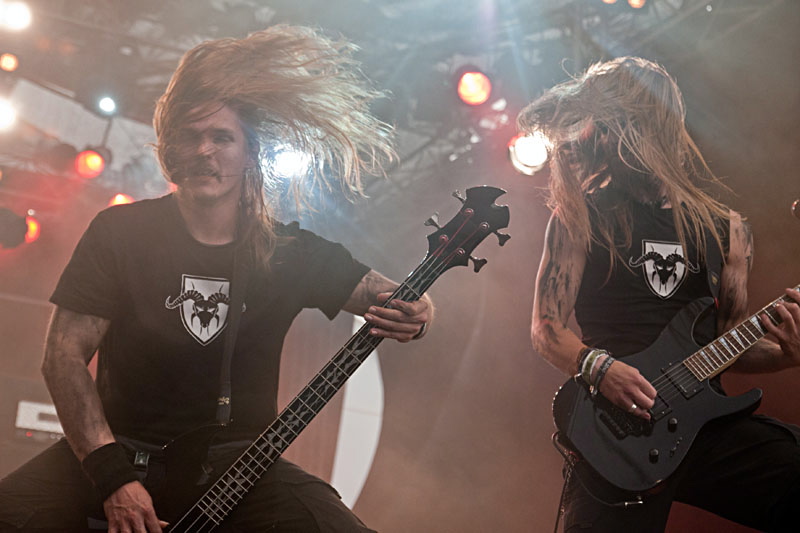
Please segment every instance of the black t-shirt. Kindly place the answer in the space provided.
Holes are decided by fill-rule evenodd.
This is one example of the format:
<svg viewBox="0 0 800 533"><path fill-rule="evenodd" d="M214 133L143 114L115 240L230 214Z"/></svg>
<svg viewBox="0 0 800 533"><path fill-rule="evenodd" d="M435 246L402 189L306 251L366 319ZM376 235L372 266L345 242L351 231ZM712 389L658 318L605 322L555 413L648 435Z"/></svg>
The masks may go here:
<svg viewBox="0 0 800 533"><path fill-rule="evenodd" d="M98 214L81 239L52 296L51 302L69 310L110 319L111 324L99 347L97 386L112 431L151 442L163 442L214 419L219 386L219 376L228 315L234 244L211 246L199 243L188 233L171 194L162 198L109 208ZM280 355L284 339L294 317L304 308L318 308L333 319L369 268L353 259L347 249L291 224L276 227L280 242L271 261L268 274L250 274L232 364L232 421L241 433L258 434L277 416L277 395Z"/></svg>
<svg viewBox="0 0 800 533"><path fill-rule="evenodd" d="M620 250L625 265L616 263L610 279L606 280L609 268L609 252L594 242L589 252L575 307L576 320L581 328L582 341L588 345L608 349L617 356L629 355L643 350L653 343L666 325L684 306L698 298L712 296L707 265L700 261L696 247L690 242L688 251L683 249L674 226L672 209L662 209L657 206L632 202L633 229L630 248ZM695 331L697 340L704 343L710 342L715 336L714 313L710 313ZM706 255L717 259L711 269L718 282L721 269L721 253ZM598 201L602 209L613 198L601 197ZM717 245L708 233L706 239L708 247ZM612 195L610 191L602 191L601 195Z"/></svg>

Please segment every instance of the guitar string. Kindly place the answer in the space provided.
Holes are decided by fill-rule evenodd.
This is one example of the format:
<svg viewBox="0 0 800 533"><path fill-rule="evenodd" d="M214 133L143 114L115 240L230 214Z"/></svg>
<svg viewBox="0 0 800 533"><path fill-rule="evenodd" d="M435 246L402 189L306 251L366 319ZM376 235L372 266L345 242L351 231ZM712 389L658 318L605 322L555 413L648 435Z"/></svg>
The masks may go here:
<svg viewBox="0 0 800 533"><path fill-rule="evenodd" d="M421 274L423 278L428 275L430 275L430 272L426 272L424 271L428 270L424 265L423 268L419 269ZM414 293L416 296L416 294L420 294L420 292L424 292L424 290L422 291L411 289ZM400 290L398 290L394 296L399 296ZM440 247L440 248L446 245L446 243L443 243ZM437 250L438 253L436 255L440 255L440 250ZM430 263L434 263L436 261L431 260ZM442 269L445 266L447 265L442 265ZM302 395L300 395L301 400L302 402ZM452 258L452 254L450 258L451 260ZM408 284L404 284L406 285L410 285L410 283ZM402 289L402 285L401 287L398 289ZM280 440L286 440L284 439L280 438L282 439ZM425 280L421 280L419 281L423 281ZM301 418L303 417L298 417Z"/></svg>
<svg viewBox="0 0 800 533"><path fill-rule="evenodd" d="M203 525L207 525L209 519L216 525L218 525L241 499L245 495L236 495L238 499L231 496L230 492L223 489L220 484L220 480L225 480L223 484L228 484L227 488L230 488L227 479L229 473L232 468L241 462L246 465L249 470L254 473L255 481L250 481L242 472L237 470L238 473L243 476L245 480L249 482L251 486L261 477L266 470L278 457L271 458L261 450L257 450L259 454L263 454L266 458L271 459L270 463L265 467L261 468L263 465L259 464L260 473L255 472L247 463L247 460L241 460L246 456L248 456L251 462L261 463L258 459L254 458L250 452L254 448L258 449L256 443L261 438L259 437L253 444L249 446L241 456L234 463L220 478L203 496L200 500L192 509L197 508L207 519ZM459 247L456 247L452 253L448 256L446 261L441 261L438 270L435 268L431 271L427 271L429 265L426 265L426 263L434 264L437 256L440 256L443 249L452 244L452 241L446 241L441 243L437 250L424 260L418 269L411 275L407 281L400 285L396 291L387 300L387 304L383 304L386 306L393 299L397 299L405 287L412 291L413 295L419 298L427 289L427 287L421 290L415 290L410 286L414 283L420 281L423 285L427 282L425 278L434 274L433 278L428 282L428 287L436 280L446 268L449 262L453 260L454 256L458 253ZM221 517L219 522L205 512L206 510L211 511L215 504L215 502L224 503L228 503L232 502L230 509L226 511L222 509L220 505L217 505L220 511ZM288 408L293 415L305 424L311 423L309 422L318 413L309 407L309 411L313 413L310 419L306 421L289 408L296 402L292 402ZM303 392L308 389L314 390L315 394L320 395L311 386L316 379L315 377L298 396L298 399L308 407L302 400ZM468 221L472 214L468 213L467 216L461 226L455 231L453 238L457 237ZM204 511L201 505L206 496L209 496L211 500L211 504L206 504L207 508ZM347 348L347 344L344 349L339 352L332 360L332 362L340 355L344 352L348 351L357 358L358 356L351 350L344 350ZM366 327L363 327L354 338L358 338L360 340L366 340L363 331ZM473 233L467 236L461 244L465 243L477 233L477 229ZM193 529L200 517L198 517L190 526L190 530L194 530ZM269 445L272 449L277 452L279 457L282 450L275 449L270 443ZM348 374L342 369L336 365L341 372L349 377L352 374ZM416 273L419 273L419 280L413 280L410 278L414 278ZM213 493L215 488L219 489L219 494L214 495ZM286 441L282 436L278 435L280 439L286 443ZM335 388L334 395L338 390L335 385L331 384ZM321 374L321 372L316 377L321 377L327 381ZM374 346L367 355L367 356L374 350ZM286 444L286 448L293 440L293 439ZM239 483L236 479L232 479L235 483ZM251 488L247 487L244 494ZM327 400L326 400L322 407L327 404ZM376 337L368 336L372 339ZM295 432L289 428L292 433ZM372 342L368 342L368 344L372 344ZM379 343L380 339L375 344ZM352 343L349 341L348 345ZM280 420L281 416L277 419ZM363 361L359 361L361 364Z"/></svg>
<svg viewBox="0 0 800 533"><path fill-rule="evenodd" d="M753 337L757 339L753 342L747 341L750 345L746 346L740 342L736 341L741 347L737 353L731 353L723 363L719 367L723 366L738 356L743 352L748 349L763 336L760 331L754 332L749 328L753 327L749 320L762 312L766 313L775 323L776 319L772 314L772 307L777 301L767 306L757 313L723 335L705 347L702 348L682 361L677 371L667 370L658 378L654 379L652 383L656 388L675 377L678 371L684 369L689 376L693 377L696 375L686 366L688 361L697 359L697 355L704 351L710 346L718 346L720 339L727 339L727 342L736 349L734 342L731 339L730 334L734 331L746 330ZM707 370L702 363L698 361L695 366L699 368L701 374L706 374L704 378L708 376ZM723 354L731 351L722 345L724 349ZM712 368L712 373L718 369ZM742 336L747 338L742 332Z"/></svg>
<svg viewBox="0 0 800 533"><path fill-rule="evenodd" d="M682 361L681 367L686 368L685 363L690 360L696 359L696 356L705 350L710 346L716 346L719 340L727 338L730 339L729 335L734 331L738 331L742 328L751 334L756 340L746 347L737 341L742 347L739 353L743 352L757 342L762 335L761 331L754 332L749 328L754 327L750 321L764 311L775 323L776 319L770 312L779 299L764 307L755 314L727 332L716 340L693 354ZM654 385L667 379L664 374L672 375L669 370L653 381ZM739 355L737 354L732 354L719 366L723 366ZM704 373L703 365L701 363L699 366ZM726 341L734 345L731 340ZM726 347L723 351L729 351ZM712 368L712 371L717 370ZM747 337L742 334L745 338Z"/></svg>
<svg viewBox="0 0 800 533"><path fill-rule="evenodd" d="M705 351L705 347L683 361L678 368L669 370L663 373L660 379L654 380L653 384L662 400L666 402L683 394L683 390L689 389L708 377L719 368L729 363L758 341L751 342L747 340L747 345L740 342L740 348L736 348L729 336L729 343L736 349L732 354L729 349L725 347L725 351L729 353L723 364L716 368L711 367L711 373L707 367L710 363L703 364L697 355ZM757 337L755 333L750 330L746 323L742 323L736 329L741 328L748 331L752 337ZM703 379L697 379L697 374L701 375ZM688 366L693 365L695 372ZM719 338L724 339L728 333ZM670 387L673 383L675 387Z"/></svg>

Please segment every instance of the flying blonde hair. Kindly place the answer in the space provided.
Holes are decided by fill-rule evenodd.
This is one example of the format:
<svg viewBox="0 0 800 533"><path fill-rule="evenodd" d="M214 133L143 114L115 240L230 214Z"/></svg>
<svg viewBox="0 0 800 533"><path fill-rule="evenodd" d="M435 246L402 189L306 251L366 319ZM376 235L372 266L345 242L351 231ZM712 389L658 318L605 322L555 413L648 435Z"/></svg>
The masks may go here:
<svg viewBox="0 0 800 533"><path fill-rule="evenodd" d="M612 268L616 260L622 260L617 245L631 246L631 203L623 203L610 211L594 205L592 193L609 184L618 184L610 167L617 163L634 178L621 185L650 191L662 191L671 205L677 234L685 250L689 241L694 243L702 256L706 252L706 229L722 250L722 236L717 221L729 221L729 209L701 189L702 182L719 184L685 127L685 108L681 93L674 79L658 64L638 57L620 57L607 62L594 64L581 76L552 88L521 111L516 121L522 131L542 131L553 144L548 204L565 227L571 239L583 246L587 252L594 241L608 250ZM601 133L617 141L612 153L604 152L597 142ZM598 224L597 233L593 232L590 223L590 209L595 213ZM594 133L592 139L582 137L587 131Z"/></svg>
<svg viewBox="0 0 800 533"><path fill-rule="evenodd" d="M282 143L310 155L310 170L306 180L293 181L291 191L298 205L307 206L310 192L319 186L329 191L337 184L350 198L363 195L362 173L381 174L384 164L394 157L391 141L391 128L369 113L370 102L384 94L372 88L361 73L353 56L356 47L348 42L330 40L311 28L283 25L277 25L240 39L228 38L203 42L186 53L156 106L154 124L157 138L156 151L164 175L170 180L181 171L177 140L182 126L201 117L203 107L212 104L227 105L239 115L256 166L246 172L242 201L240 242L253 245L258 264L266 264L275 247L274 220L277 176L260 164L265 153Z"/></svg>

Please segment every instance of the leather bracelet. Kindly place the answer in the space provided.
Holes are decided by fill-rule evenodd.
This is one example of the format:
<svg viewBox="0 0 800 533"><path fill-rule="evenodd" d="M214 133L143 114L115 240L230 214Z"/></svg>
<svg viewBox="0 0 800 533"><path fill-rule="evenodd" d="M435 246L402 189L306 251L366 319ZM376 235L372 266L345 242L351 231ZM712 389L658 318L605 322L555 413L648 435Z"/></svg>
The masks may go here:
<svg viewBox="0 0 800 533"><path fill-rule="evenodd" d="M419 339L425 334L427 327L427 322L423 322L421 327L419 331L411 338L411 340L415 340Z"/></svg>
<svg viewBox="0 0 800 533"><path fill-rule="evenodd" d="M130 482L139 480L139 476L130 462L127 454L122 445L116 442L112 442L96 449L87 455L81 463L82 469L94 485L99 496L103 502L120 487Z"/></svg>
<svg viewBox="0 0 800 533"><path fill-rule="evenodd" d="M593 397L598 394L600 385L607 372L611 365L615 360L609 353L598 370L594 383L591 386L591 396Z"/></svg>

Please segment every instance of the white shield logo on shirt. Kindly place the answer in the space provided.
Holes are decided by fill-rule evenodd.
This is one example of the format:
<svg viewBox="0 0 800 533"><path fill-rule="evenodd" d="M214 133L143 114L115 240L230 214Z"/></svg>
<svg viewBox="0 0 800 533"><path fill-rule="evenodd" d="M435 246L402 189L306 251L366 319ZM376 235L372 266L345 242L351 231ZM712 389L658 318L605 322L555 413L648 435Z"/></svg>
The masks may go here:
<svg viewBox="0 0 800 533"><path fill-rule="evenodd" d="M652 292L661 298L666 299L673 295L683 282L687 275L687 271L695 273L699 272L699 268L693 265L685 259L683 248L680 243L642 240L642 256L637 259L630 258L628 264L633 268L641 266L648 286Z"/></svg>
<svg viewBox="0 0 800 533"><path fill-rule="evenodd" d="M168 296L165 305L169 309L180 308L182 322L186 330L202 345L206 345L215 339L226 326L230 301L229 297L230 283L227 279L191 276L183 274L181 292L172 302Z"/></svg>

